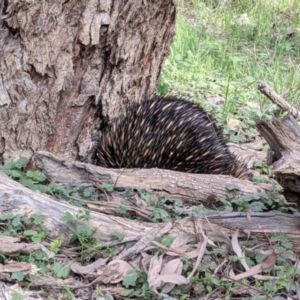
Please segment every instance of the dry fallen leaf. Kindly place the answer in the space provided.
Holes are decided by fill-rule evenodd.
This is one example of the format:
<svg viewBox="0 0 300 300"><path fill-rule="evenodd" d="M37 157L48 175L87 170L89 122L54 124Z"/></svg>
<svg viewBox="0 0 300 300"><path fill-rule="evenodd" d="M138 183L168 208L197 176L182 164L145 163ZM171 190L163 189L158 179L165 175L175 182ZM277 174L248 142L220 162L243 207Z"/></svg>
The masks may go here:
<svg viewBox="0 0 300 300"><path fill-rule="evenodd" d="M261 264L262 271L263 270L264 270L274 266L276 263L277 259L277 255L274 253L272 253L272 254L266 257Z"/></svg>
<svg viewBox="0 0 300 300"><path fill-rule="evenodd" d="M246 269L244 270L249 270L249 267L245 259L245 256L240 247L238 243L238 236L239 230L236 230L232 236L232 247L237 256L240 258L240 261L243 266Z"/></svg>
<svg viewBox="0 0 300 300"><path fill-rule="evenodd" d="M183 234L178 236L177 236L172 243L170 247L170 250L166 252L166 254L172 256L176 256L181 255L186 252L186 250L190 247L189 242L194 240L196 238L190 234Z"/></svg>
<svg viewBox="0 0 300 300"><path fill-rule="evenodd" d="M232 277L230 278L234 280L239 280L244 278L253 276L258 274L262 272L262 271L271 267L274 266L277 260L277 256L276 254L272 254L267 257L266 257L262 263L255 266L247 270L247 271ZM261 277L260 277L261 279L263 278Z"/></svg>
<svg viewBox="0 0 300 300"><path fill-rule="evenodd" d="M241 121L236 119L231 118L227 120L227 125L229 129L236 130L236 131L240 129L241 127Z"/></svg>
<svg viewBox="0 0 300 300"><path fill-rule="evenodd" d="M157 280L162 281L162 284L169 283L178 284L176 285L188 284L190 283L188 279L185 277L181 275L177 274L165 274L163 275L159 275L157 278Z"/></svg>
<svg viewBox="0 0 300 300"><path fill-rule="evenodd" d="M125 261L116 259L116 260L111 261L107 266L98 270L97 273L99 275L99 279L105 283L105 284L112 283L120 283L127 274L128 272L129 271L134 269L126 262Z"/></svg>
<svg viewBox="0 0 300 300"><path fill-rule="evenodd" d="M181 274L183 266L181 259L174 259L169 261L168 261L163 268L160 274L160 275L172 273Z"/></svg>
<svg viewBox="0 0 300 300"><path fill-rule="evenodd" d="M152 256L146 253L147 252L142 252L141 255L142 256L141 263L144 271L146 274L149 267Z"/></svg>
<svg viewBox="0 0 300 300"><path fill-rule="evenodd" d="M148 277L148 279L149 289L154 292L157 292L157 288L160 288L162 284L161 280L157 279L162 267L163 258L162 254L161 256L158 256L158 252L156 252L154 256L151 259L148 272L147 271Z"/></svg>
<svg viewBox="0 0 300 300"><path fill-rule="evenodd" d="M200 247L199 244L194 246L196 246L196 249L192 250L193 251L187 252L185 253L185 257L191 258L192 259L198 257L200 251Z"/></svg>
<svg viewBox="0 0 300 300"><path fill-rule="evenodd" d="M223 101L224 103L224 96L222 95L205 95L206 100L215 106L216 105L220 105Z"/></svg>
<svg viewBox="0 0 300 300"><path fill-rule="evenodd" d="M211 241L216 242L225 243L229 245L231 245L231 242L229 237L223 233L219 231L215 231L217 230L210 232L208 235L208 237Z"/></svg>
<svg viewBox="0 0 300 300"><path fill-rule="evenodd" d="M76 262L72 262L70 266L70 268L74 273L81 274L89 274L94 272L100 268L101 267L105 266L106 263L108 259L104 259L100 258L91 264L83 266L80 263Z"/></svg>
<svg viewBox="0 0 300 300"><path fill-rule="evenodd" d="M247 241L249 239L251 234L251 230L246 229L242 231L247 234Z"/></svg>
<svg viewBox="0 0 300 300"><path fill-rule="evenodd" d="M249 269L245 272L239 274L232 277L230 278L234 280L239 280L245 278L253 276L262 272L261 265L260 263L259 265L257 265Z"/></svg>
<svg viewBox="0 0 300 300"><path fill-rule="evenodd" d="M151 259L151 260L148 272L148 277L149 289L157 294L157 289L161 289L164 285L163 292L168 292L172 290L176 284L180 285L189 283L188 279L181 275L180 275L182 271L183 265L180 259L174 259L166 263L166 264L162 270L163 256L160 256L156 253Z"/></svg>
<svg viewBox="0 0 300 300"><path fill-rule="evenodd" d="M171 250L166 252L167 255L172 256L180 256L186 252L186 250L191 246L189 245L183 245L176 247L171 249Z"/></svg>
<svg viewBox="0 0 300 300"><path fill-rule="evenodd" d="M171 274L176 274L181 275L182 270L183 266L181 259L174 259L169 261L168 261L164 267L163 268L160 275ZM175 283L171 283L169 282L165 284L162 290L163 293L167 293L171 291L175 286Z"/></svg>
<svg viewBox="0 0 300 300"><path fill-rule="evenodd" d="M190 241L194 241L195 239L193 235L189 234L182 234L178 236L177 236L172 243L170 247L170 248L174 248L184 245L188 244Z"/></svg>
<svg viewBox="0 0 300 300"><path fill-rule="evenodd" d="M193 277L197 270L202 259L208 243L208 237L203 234L204 239L203 240L203 241L198 243L199 252L198 255L197 259L192 271L190 273L187 278L189 280Z"/></svg>

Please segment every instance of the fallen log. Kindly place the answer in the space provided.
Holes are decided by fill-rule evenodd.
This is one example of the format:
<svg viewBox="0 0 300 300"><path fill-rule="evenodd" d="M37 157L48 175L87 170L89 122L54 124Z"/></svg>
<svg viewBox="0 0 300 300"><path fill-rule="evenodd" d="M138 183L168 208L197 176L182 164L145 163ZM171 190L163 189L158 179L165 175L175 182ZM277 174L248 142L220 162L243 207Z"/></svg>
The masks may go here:
<svg viewBox="0 0 300 300"><path fill-rule="evenodd" d="M268 243L268 236L276 232L282 232L287 234L294 246L294 251L300 252L300 216L295 216L287 214L275 213L254 213L250 216L245 213L222 213L218 214L192 218L185 218L170 224L170 228L166 230L166 223L155 223L136 221L108 215L101 213L91 212L91 219L88 225L93 228L95 237L100 241L105 235L105 242L115 239L110 235L114 232L120 232L123 236L125 240L137 241L146 236L148 237L145 247L150 243L155 236L164 234L164 231L176 236L183 233L195 234L195 220L199 223L203 230L208 234L211 232L221 232L230 236L238 229L240 230L240 236L247 238L249 234L257 238L259 243ZM32 191L6 176L0 169L0 213L11 212L15 214L28 215L35 213L42 214L45 218L44 226L48 229L49 237L54 238L61 236L66 240L70 233L70 229L61 220L62 216L67 212L74 214L78 213L79 208L60 201L55 200L47 195ZM82 174L85 174L83 165L80 163ZM58 172L61 167L57 167Z"/></svg>
<svg viewBox="0 0 300 300"><path fill-rule="evenodd" d="M197 200L204 201L212 195L219 198L228 196L228 184L234 184L240 188L234 191L236 196L241 196L249 194L266 193L272 192L273 186L266 184L259 184L225 175L216 175L196 174L177 172L169 170L153 169L108 169L89 164L82 163L75 161L67 161L61 158L56 157L48 152L41 151L36 153L36 162L38 166L45 174L51 182L58 182L65 185L71 185L69 184L79 185L87 182L97 184L104 182L114 184L116 189L123 189L129 186L138 189L149 189L155 192L159 195L166 194L173 198L178 198L186 201Z"/></svg>

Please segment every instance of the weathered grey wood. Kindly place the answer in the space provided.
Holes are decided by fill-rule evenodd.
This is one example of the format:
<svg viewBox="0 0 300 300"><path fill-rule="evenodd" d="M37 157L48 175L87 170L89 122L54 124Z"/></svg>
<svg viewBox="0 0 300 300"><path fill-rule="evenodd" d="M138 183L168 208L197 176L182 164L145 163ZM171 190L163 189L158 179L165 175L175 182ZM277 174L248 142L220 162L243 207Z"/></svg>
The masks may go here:
<svg viewBox="0 0 300 300"><path fill-rule="evenodd" d="M67 157L86 158L99 136L101 122L119 115L129 103L151 97L155 94L157 81L163 63L167 55L174 36L175 16L175 0L149 0L145 1L135 0L78 0L16 1L0 1L0 156L3 161L13 161L22 156L31 157L36 150L46 150Z"/></svg>
<svg viewBox="0 0 300 300"><path fill-rule="evenodd" d="M282 119L273 118L272 120L259 120L257 123L257 127L261 135L263 136L270 146L274 153L273 161L274 173L282 187L293 192L300 193L300 127L294 118L290 114L288 116Z"/></svg>
<svg viewBox="0 0 300 300"><path fill-rule="evenodd" d="M230 236L238 229L240 230L240 235L246 238L248 233L258 238L259 242L269 242L267 236L276 232L285 232L289 237L294 246L293 250L300 252L300 217L286 214L268 213L253 213L250 218L244 213L235 213L225 214L223 213L214 215L196 218L198 223L199 220L204 231L208 234L213 231L219 231ZM0 213L11 211L16 214L28 215L34 213L44 214L45 218L45 225L48 229L50 238L55 238L59 236L67 238L70 233L66 227L60 220L66 211L72 214L78 212L79 208L67 204L53 199L46 195L31 191L25 187L9 178L0 169ZM110 233L115 232L121 232L125 239L137 240L156 229L162 229L167 225L162 223L152 223L129 220L118 217L92 212L90 224L95 230L95 237L101 240L105 235L105 241L110 241ZM194 221L190 218L185 218L174 223L168 234L177 235L183 233L190 233L194 234ZM244 235L243 230L248 230Z"/></svg>
<svg viewBox="0 0 300 300"><path fill-rule="evenodd" d="M235 178L231 176L221 175L216 175L196 174L177 172L169 170L153 169L108 169L89 164L82 163L75 161L66 161L53 155L50 152L40 151L36 153L36 161L39 168L42 169L51 182L57 182L68 185L71 184L78 184L86 182L99 183L105 182L115 184L115 188L124 188L128 186L140 189L149 189L158 193L168 194L173 197L188 201L193 201L198 200L205 201L209 196L213 195L218 198L228 196L227 185L235 183L241 189L234 192L235 195L240 196L248 194L267 193L273 190L272 186L265 184L256 184L252 182Z"/></svg>

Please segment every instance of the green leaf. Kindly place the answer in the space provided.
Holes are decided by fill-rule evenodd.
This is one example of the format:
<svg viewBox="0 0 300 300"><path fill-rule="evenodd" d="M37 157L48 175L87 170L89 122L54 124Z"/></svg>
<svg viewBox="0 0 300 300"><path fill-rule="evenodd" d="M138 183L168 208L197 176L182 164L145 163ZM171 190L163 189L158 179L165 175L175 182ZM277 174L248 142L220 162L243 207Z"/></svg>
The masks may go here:
<svg viewBox="0 0 300 300"><path fill-rule="evenodd" d="M60 220L64 222L70 222L75 221L75 219L73 215L71 213L67 212L66 212Z"/></svg>
<svg viewBox="0 0 300 300"><path fill-rule="evenodd" d="M130 196L133 192L133 188L129 186L125 187L125 194L126 196Z"/></svg>
<svg viewBox="0 0 300 300"><path fill-rule="evenodd" d="M91 218L90 211L86 210L80 210L78 214L77 215L78 220L89 221Z"/></svg>
<svg viewBox="0 0 300 300"><path fill-rule="evenodd" d="M122 241L124 239L124 235L123 237L122 233L118 232L114 231L116 232L112 232L111 235L112 236L116 237L119 241Z"/></svg>
<svg viewBox="0 0 300 300"><path fill-rule="evenodd" d="M93 197L92 196L95 192L95 191L94 187L87 187L89 188L85 188L83 192L83 196L87 198Z"/></svg>
<svg viewBox="0 0 300 300"><path fill-rule="evenodd" d="M27 224L31 223L30 222L29 218L26 216L21 216L21 222Z"/></svg>
<svg viewBox="0 0 300 300"><path fill-rule="evenodd" d="M159 241L159 242L167 247L170 247L175 238L174 236L170 235L165 235L157 241ZM155 240L157 240L156 237Z"/></svg>
<svg viewBox="0 0 300 300"><path fill-rule="evenodd" d="M4 173L7 173L5 174L15 179L18 179L22 177L23 173L21 171L17 170L8 170Z"/></svg>
<svg viewBox="0 0 300 300"><path fill-rule="evenodd" d="M114 185L112 184L106 183L102 183L102 187L109 193L112 193L114 190Z"/></svg>
<svg viewBox="0 0 300 300"><path fill-rule="evenodd" d="M37 171L30 171L30 170L26 172L26 177L27 177L35 181L42 182L44 182L46 179L46 175L40 171L36 170Z"/></svg>
<svg viewBox="0 0 300 300"><path fill-rule="evenodd" d="M230 136L230 141L233 143L239 143L240 141L240 140L239 136L231 135Z"/></svg>
<svg viewBox="0 0 300 300"><path fill-rule="evenodd" d="M199 204L201 205L196 206L195 211L197 215L202 216L206 214L206 210L203 205L204 204Z"/></svg>
<svg viewBox="0 0 300 300"><path fill-rule="evenodd" d="M266 207L262 202L256 201L254 202L253 203L252 201L251 206L254 212L262 212L268 209Z"/></svg>
<svg viewBox="0 0 300 300"><path fill-rule="evenodd" d="M16 227L21 225L21 217L22 216L18 215L13 219L12 224L12 226Z"/></svg>
<svg viewBox="0 0 300 300"><path fill-rule="evenodd" d="M150 193L149 192L145 190L141 190L140 193L141 198L147 202L148 205L151 201L151 197L152 198Z"/></svg>
<svg viewBox="0 0 300 300"><path fill-rule="evenodd" d="M57 253L59 250L62 244L62 240L61 239L58 239L54 240L54 241L50 243L50 250L55 253Z"/></svg>
<svg viewBox="0 0 300 300"><path fill-rule="evenodd" d="M14 216L13 213L9 212L5 213L0 215L0 219L1 221L5 221L13 219Z"/></svg>
<svg viewBox="0 0 300 300"><path fill-rule="evenodd" d="M126 206L122 205L118 208L114 209L114 211L118 214L124 214L128 211L127 210Z"/></svg>
<svg viewBox="0 0 300 300"><path fill-rule="evenodd" d="M134 289L125 289L127 290L123 290L123 291L119 293L120 296L127 297L135 291Z"/></svg>
<svg viewBox="0 0 300 300"><path fill-rule="evenodd" d="M88 226L83 224L79 224L77 227L76 233L81 236L88 236L88 237L92 236L92 231Z"/></svg>
<svg viewBox="0 0 300 300"><path fill-rule="evenodd" d="M254 176L252 179L253 182L258 183L267 183L269 180L269 178L265 178L267 177L260 175L256 175L258 176Z"/></svg>
<svg viewBox="0 0 300 300"><path fill-rule="evenodd" d="M234 184L228 184L226 187L228 191L240 190L240 187L238 185Z"/></svg>
<svg viewBox="0 0 300 300"><path fill-rule="evenodd" d="M135 287L136 286L136 282L139 277L139 273L135 271L132 270L127 273L127 274L124 278L122 283L127 289L130 285L131 286Z"/></svg>
<svg viewBox="0 0 300 300"><path fill-rule="evenodd" d="M25 157L21 157L16 163L15 161L15 167L20 169L26 165L28 161L29 160Z"/></svg>
<svg viewBox="0 0 300 300"><path fill-rule="evenodd" d="M61 263L56 262L53 267L53 271L58 278L67 278L69 274L69 270L70 271L69 267L63 267Z"/></svg>
<svg viewBox="0 0 300 300"><path fill-rule="evenodd" d="M153 217L153 221L155 222L159 220L163 220L164 221L169 219L169 214L164 210L160 208L155 208L152 213Z"/></svg>
<svg viewBox="0 0 300 300"><path fill-rule="evenodd" d="M254 165L254 166L259 168L263 167L263 163L262 160L257 160Z"/></svg>
<svg viewBox="0 0 300 300"><path fill-rule="evenodd" d="M23 281L24 280L24 276L25 276L23 272L19 271L15 272L14 271L11 275L11 279L19 281Z"/></svg>
<svg viewBox="0 0 300 300"><path fill-rule="evenodd" d="M24 233L25 236L28 237L33 237L31 236L35 237L38 236L38 232L34 230L25 230Z"/></svg>
<svg viewBox="0 0 300 300"><path fill-rule="evenodd" d="M15 292L13 292L12 295L12 300L24 300L23 296L19 293Z"/></svg>
<svg viewBox="0 0 300 300"><path fill-rule="evenodd" d="M29 217L32 219L33 219L33 223L36 225L40 225L43 224L43 223L45 219L42 215L37 214L33 214Z"/></svg>

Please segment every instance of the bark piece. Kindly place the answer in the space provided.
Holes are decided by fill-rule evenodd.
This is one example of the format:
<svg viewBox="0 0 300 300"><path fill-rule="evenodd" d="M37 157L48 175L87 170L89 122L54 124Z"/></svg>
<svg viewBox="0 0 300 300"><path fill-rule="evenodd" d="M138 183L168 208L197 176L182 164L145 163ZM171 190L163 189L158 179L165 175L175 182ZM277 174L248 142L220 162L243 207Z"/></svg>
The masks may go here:
<svg viewBox="0 0 300 300"><path fill-rule="evenodd" d="M266 120L259 120L257 123L258 132L263 136L270 146L274 153L273 160L274 173L278 181L282 187L290 191L300 193L300 127L294 118L290 114L288 116L282 119L278 119L274 118L270 121Z"/></svg>
<svg viewBox="0 0 300 300"><path fill-rule="evenodd" d="M243 161L246 165L248 169L253 169L256 161L259 160L265 161L266 159L266 155L265 151L261 151L253 150L254 147L261 147L263 146L262 139L257 141L249 143L244 144L240 144L228 143L229 149L233 154L237 156L239 160Z"/></svg>
<svg viewBox="0 0 300 300"><path fill-rule="evenodd" d="M35 243L28 243L20 242L20 239L18 238L7 236L0 236L0 253L5 254L11 256L19 256L21 252L22 253L30 254L37 250L42 248L43 247L41 244Z"/></svg>

